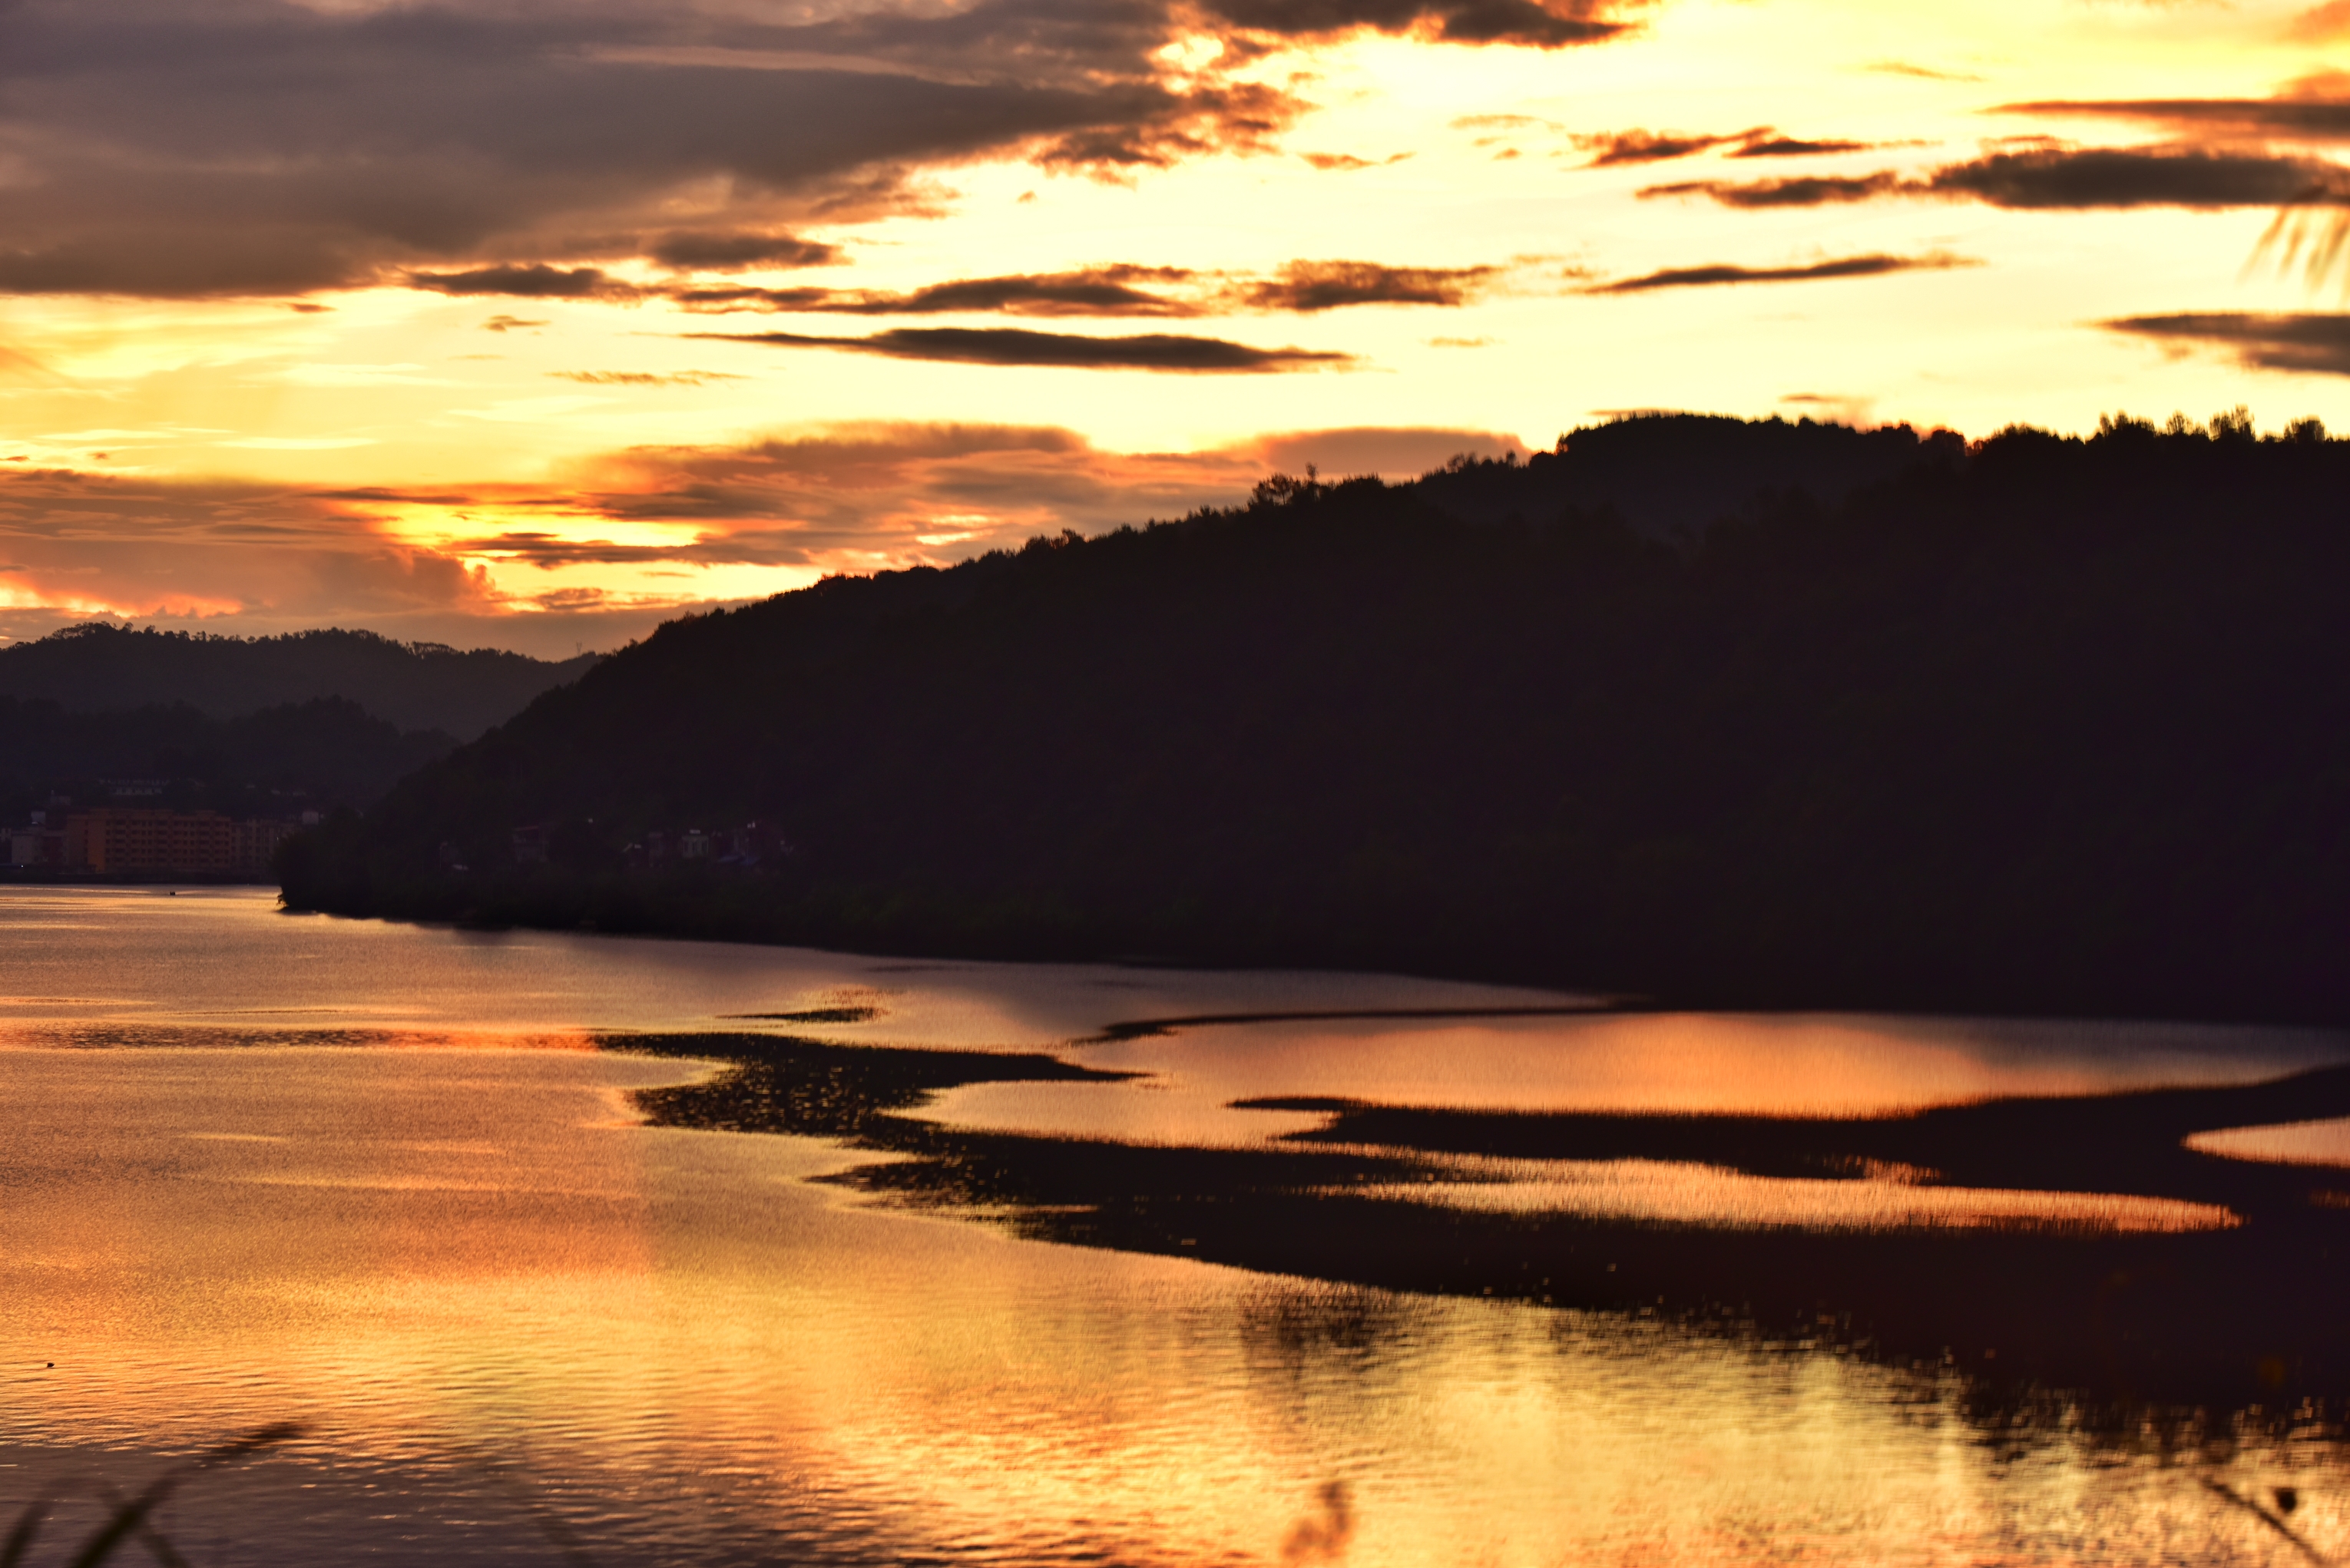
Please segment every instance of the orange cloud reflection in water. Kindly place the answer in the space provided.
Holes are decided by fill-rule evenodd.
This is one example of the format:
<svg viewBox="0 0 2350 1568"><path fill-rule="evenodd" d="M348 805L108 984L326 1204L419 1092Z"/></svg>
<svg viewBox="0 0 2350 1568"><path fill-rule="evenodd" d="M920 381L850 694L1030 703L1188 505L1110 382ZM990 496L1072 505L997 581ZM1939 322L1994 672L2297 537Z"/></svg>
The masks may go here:
<svg viewBox="0 0 2350 1568"><path fill-rule="evenodd" d="M2205 1153L2241 1159L2289 1164L2350 1168L2350 1119L2331 1119L2258 1127L2232 1128L2193 1134L2186 1141L2188 1147Z"/></svg>
<svg viewBox="0 0 2350 1568"><path fill-rule="evenodd" d="M1122 1084L977 1084L946 1093L921 1113L951 1126L1076 1137L1246 1147L1322 1124L1318 1114L1234 1108L1234 1101L1324 1096L1422 1108L1867 1117L2007 1096L2110 1093L2164 1085L2250 1083L2344 1058L2342 1040L2325 1033L2170 1025L1821 1015L1573 1014L1486 1019L1306 1019L1186 1027L1174 1033L1086 1046L1072 1054L1090 1066L1147 1075Z"/></svg>
<svg viewBox="0 0 2350 1568"><path fill-rule="evenodd" d="M1493 1109L1852 1116L1881 1116L2002 1096L2102 1093L2168 1083L2253 1082L2279 1072L2274 1043L2296 1043L2282 1031L2247 1050L2210 1031L2151 1024L2049 1023L1872 1016L1665 1013L1417 1022L1377 1021L1310 1022L1206 1029L1087 1053L1089 1064L1123 1067L1163 1061L1180 1076L1234 1098L1328 1094L1393 1105Z"/></svg>
<svg viewBox="0 0 2350 1568"><path fill-rule="evenodd" d="M2109 1194L1931 1186L1918 1179L1932 1173L1868 1174L1851 1179L1761 1177L1705 1164L1647 1159L1446 1161L1446 1174L1430 1181L1347 1189L1351 1193L1486 1212L1555 1213L1744 1229L1776 1227L1841 1231L2002 1229L2171 1233L2236 1227L2242 1220L2223 1207L2166 1199Z"/></svg>
<svg viewBox="0 0 2350 1568"><path fill-rule="evenodd" d="M13 1462L123 1466L97 1449L172 1449L279 1418L308 1423L300 1449L221 1489L189 1488L172 1528L261 1560L504 1561L547 1555L521 1507L476 1479L499 1467L606 1561L1273 1563L1345 1482L1350 1565L2269 1562L2262 1526L2157 1460L2092 1454L2061 1433L2002 1457L1957 1415L1957 1385L1828 1355L1794 1355L1641 1321L1315 1285L1163 1259L1035 1245L972 1225L849 1207L805 1182L843 1157L802 1140L634 1128L615 1114L626 1088L691 1075L693 1066L564 1052L14 1049L0 1054L8 1122L0 1140L1 1431ZM2314 1491L2296 1525L2328 1551L2346 1539L2334 1502ZM2249 1488L2288 1460L2248 1447L2211 1473ZM363 1470L374 1491L335 1489Z"/></svg>

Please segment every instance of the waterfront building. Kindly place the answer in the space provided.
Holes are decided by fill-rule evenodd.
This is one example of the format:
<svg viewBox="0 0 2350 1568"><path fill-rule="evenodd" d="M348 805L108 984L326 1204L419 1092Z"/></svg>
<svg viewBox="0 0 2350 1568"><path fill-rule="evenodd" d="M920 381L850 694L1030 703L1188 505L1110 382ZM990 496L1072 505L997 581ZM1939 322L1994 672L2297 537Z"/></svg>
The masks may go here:
<svg viewBox="0 0 2350 1568"><path fill-rule="evenodd" d="M127 872L224 872L236 868L236 825L224 815L213 810L189 813L151 808L102 808L69 815L64 829L64 866L103 874Z"/></svg>

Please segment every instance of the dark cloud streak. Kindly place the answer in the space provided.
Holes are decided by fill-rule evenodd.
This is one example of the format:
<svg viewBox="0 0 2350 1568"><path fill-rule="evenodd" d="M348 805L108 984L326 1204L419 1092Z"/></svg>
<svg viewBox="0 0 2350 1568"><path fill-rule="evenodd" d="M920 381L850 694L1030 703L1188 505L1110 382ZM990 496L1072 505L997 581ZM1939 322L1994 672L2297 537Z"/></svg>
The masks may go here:
<svg viewBox="0 0 2350 1568"><path fill-rule="evenodd" d="M496 265L453 274L408 273L405 280L412 288L462 296L487 296L567 299L631 299L640 297L645 291L591 267L560 269L541 264Z"/></svg>
<svg viewBox="0 0 2350 1568"><path fill-rule="evenodd" d="M1874 147L1874 143L1838 140L1811 140L1773 136L1766 139L1749 141L1726 156L1737 159L1820 156L1867 151Z"/></svg>
<svg viewBox="0 0 2350 1568"><path fill-rule="evenodd" d="M1888 171L1859 177L1803 177L1747 182L1700 181L1647 187L1638 193L1644 198L1698 195L1740 208L1814 206L1896 197L1970 199L2012 210L2074 210L2172 207L2210 210L2248 206L2333 205L2350 203L2350 170L2318 159L2164 146L2151 149L2041 149L1992 154L1909 179Z"/></svg>
<svg viewBox="0 0 2350 1568"><path fill-rule="evenodd" d="M897 358L1004 367L1139 370L1170 373L1265 373L1334 367L1354 363L1353 355L1290 348L1264 349L1218 338L1160 334L1102 338L1019 328L897 328L857 338L782 333L685 335L705 340L853 351Z"/></svg>
<svg viewBox="0 0 2350 1568"><path fill-rule="evenodd" d="M749 267L799 267L832 265L845 259L839 247L784 234L708 232L680 232L660 235L646 250L650 259L673 269L725 271Z"/></svg>
<svg viewBox="0 0 2350 1568"><path fill-rule="evenodd" d="M1633 130L1623 131L1573 137L1575 145L1596 154L1587 167L1605 167L1675 160L1767 135L1767 130L1728 134L1691 134Z"/></svg>
<svg viewBox="0 0 2350 1568"><path fill-rule="evenodd" d="M1505 44L1555 48L1604 41L1627 30L1626 24L1606 17L1600 6L1588 4L1542 5L1528 0L1215 0L1206 10L1244 30L1288 37L1330 36L1365 29L1392 35L1410 33L1444 42L1476 45Z"/></svg>
<svg viewBox="0 0 2350 1568"><path fill-rule="evenodd" d="M291 296L411 274L446 281L532 266L575 275L639 257L676 270L823 265L837 254L792 230L912 209L920 171L993 157L1100 174L1268 148L1309 106L1290 89L1242 79L1221 65L1196 75L1172 71L1158 52L1206 20L1240 66L1274 44L1371 31L1478 46L1573 47L1621 34L1604 0L983 0L951 8L906 5L803 21L725 0L688 7L629 0L579 5L326 7L282 0L10 0L0 5L0 151L10 166L0 199L0 294L89 293L167 297ZM540 277L535 296L590 298Z"/></svg>
<svg viewBox="0 0 2350 1568"><path fill-rule="evenodd" d="M2001 153L1934 171L1927 182L1927 193L1971 196L1997 206L2017 209L2085 209L2164 206L2210 209L2340 201L2347 171L2314 160L2189 149L2087 149Z"/></svg>
<svg viewBox="0 0 2350 1568"><path fill-rule="evenodd" d="M2162 126L2176 134L2207 137L2218 133L2254 139L2282 138L2307 141L2350 141L2350 99L2318 97L2286 97L2262 99L2232 99L2107 100L2043 100L2000 105L1990 112L2003 114L2114 119Z"/></svg>
<svg viewBox="0 0 2350 1568"><path fill-rule="evenodd" d="M1725 155L1733 158L1763 158L1815 156L1870 150L1877 144L1846 140L1806 140L1780 136L1774 127L1762 126L1733 133L1653 132L1642 130L1578 135L1570 139L1578 148L1596 154L1586 167L1596 168L1677 160L1723 148L1733 149Z"/></svg>
<svg viewBox="0 0 2350 1568"><path fill-rule="evenodd" d="M1246 286L1238 292L1238 301L1248 308L1308 313L1360 305L1419 305L1454 306L1463 305L1487 286L1498 269L1490 265L1452 268L1396 267L1358 261L1298 261L1286 264L1278 277Z"/></svg>
<svg viewBox="0 0 2350 1568"><path fill-rule="evenodd" d="M1505 269L1496 266L1414 267L1350 260L1295 260L1270 277L1247 278L1174 267L1116 264L1063 273L951 280L905 292L716 285L687 286L656 291L690 311L714 313L751 310L874 317L977 313L1046 317L1188 317L1248 312L1315 313L1344 307L1394 305L1458 307L1476 297Z"/></svg>
<svg viewBox="0 0 2350 1568"><path fill-rule="evenodd" d="M876 316L985 312L1033 317L1188 317L1201 314L1199 306L1135 286L1139 282L1180 283L1194 275L1185 269L1122 265L1061 274L1017 275L948 281L903 294L845 292L808 300L791 307L813 312Z"/></svg>
<svg viewBox="0 0 2350 1568"><path fill-rule="evenodd" d="M1973 259L1943 254L1907 257L1887 254L1872 254L1842 258L1801 266L1757 268L1724 264L1661 271L1587 288L1589 294L1629 294L1672 288L1763 283L1803 282L1884 275L1901 272L1945 270L1981 265Z"/></svg>
<svg viewBox="0 0 2350 1568"><path fill-rule="evenodd" d="M2293 314L2207 313L2138 317L2113 319L2099 324L2109 330L2171 344L2198 346L2225 349L2247 368L2308 373L2350 375L2350 314Z"/></svg>
<svg viewBox="0 0 2350 1568"><path fill-rule="evenodd" d="M1899 175L1887 172L1856 177L1797 177L1746 182L1710 181L1686 182L1644 188L1637 193L1642 199L1675 196L1703 195L1725 205L1742 208L1804 207L1868 201L1902 192L1908 188Z"/></svg>

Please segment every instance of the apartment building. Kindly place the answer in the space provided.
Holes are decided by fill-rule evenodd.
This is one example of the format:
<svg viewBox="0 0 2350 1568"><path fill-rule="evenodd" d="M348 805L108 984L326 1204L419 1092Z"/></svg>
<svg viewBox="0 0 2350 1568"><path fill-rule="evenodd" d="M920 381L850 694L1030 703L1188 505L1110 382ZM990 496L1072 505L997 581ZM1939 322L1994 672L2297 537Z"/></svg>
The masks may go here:
<svg viewBox="0 0 2350 1568"><path fill-rule="evenodd" d="M224 815L210 810L190 813L144 808L102 808L71 815L66 819L65 844L66 866L100 873L164 871L176 872L218 872L234 869L236 825Z"/></svg>

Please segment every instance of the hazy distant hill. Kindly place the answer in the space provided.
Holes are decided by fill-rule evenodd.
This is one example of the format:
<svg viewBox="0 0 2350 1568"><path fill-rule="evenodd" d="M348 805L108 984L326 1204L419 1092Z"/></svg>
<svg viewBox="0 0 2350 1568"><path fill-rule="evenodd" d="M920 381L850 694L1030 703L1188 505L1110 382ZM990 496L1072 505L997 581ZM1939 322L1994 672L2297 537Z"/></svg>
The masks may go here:
<svg viewBox="0 0 2350 1568"><path fill-rule="evenodd" d="M52 701L0 697L0 819L13 824L61 791L80 806L119 805L213 807L239 816L291 817L299 811L371 803L402 775L454 750L457 741L442 731L402 732L345 698L326 698L270 708L232 719L215 719L182 703L102 712L73 712Z"/></svg>
<svg viewBox="0 0 2350 1568"><path fill-rule="evenodd" d="M1249 505L1085 541L1070 536L952 567L832 581L743 609L678 621L394 789L377 810L297 842L283 867L290 902L352 912L573 923L949 953L1364 965L1532 980L1710 1003L2350 1019L2350 447L2307 427L2276 441L2229 422L2210 435L2127 424L2086 441L2016 430L1971 447L1908 440L1906 461L1830 505L1776 480L1676 549L1615 504L1557 503L1556 460L1475 465L1419 486L1269 481ZM1725 449L1898 452L1898 440L1654 420L1627 434L1668 490ZM629 844L755 818L780 822L800 852L748 870L635 867ZM517 865L515 827L546 827L550 864ZM1437 502L1478 493L1483 523Z"/></svg>
<svg viewBox="0 0 2350 1568"><path fill-rule="evenodd" d="M213 718L230 719L268 708L332 697L345 698L401 731L441 731L462 740L473 738L517 711L543 691L576 679L597 661L597 654L555 663L490 649L463 652L438 645L400 643L367 631L325 629L250 639L132 628L93 622L63 629L37 641L0 649L0 696L53 701L73 711L124 710L183 702Z"/></svg>

